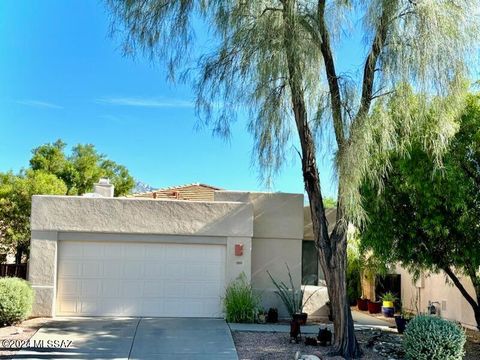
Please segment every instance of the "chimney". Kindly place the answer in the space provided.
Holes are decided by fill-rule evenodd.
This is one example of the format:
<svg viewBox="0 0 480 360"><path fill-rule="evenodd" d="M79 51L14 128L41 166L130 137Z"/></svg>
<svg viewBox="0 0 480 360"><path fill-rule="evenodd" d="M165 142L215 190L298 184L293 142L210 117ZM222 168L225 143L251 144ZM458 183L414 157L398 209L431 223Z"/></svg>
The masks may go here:
<svg viewBox="0 0 480 360"><path fill-rule="evenodd" d="M103 197L114 197L114 185L110 184L110 180L107 178L101 178L98 183L94 184L94 193L99 195Z"/></svg>

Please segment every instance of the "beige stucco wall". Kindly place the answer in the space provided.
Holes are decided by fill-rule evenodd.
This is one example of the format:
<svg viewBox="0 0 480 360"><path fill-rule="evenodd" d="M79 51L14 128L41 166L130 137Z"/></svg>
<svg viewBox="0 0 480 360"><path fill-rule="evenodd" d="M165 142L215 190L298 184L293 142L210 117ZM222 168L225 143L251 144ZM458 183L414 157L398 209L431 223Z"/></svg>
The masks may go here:
<svg viewBox="0 0 480 360"><path fill-rule="evenodd" d="M36 295L32 316L55 316L57 241L80 239L84 241L132 241L225 244L227 249L225 286L242 272L250 279L251 271L251 239L253 232L253 208L251 204L234 202L198 202L119 198L100 198L53 196L34 196L32 202L31 228L32 232L29 268L29 278ZM243 256L235 256L234 251L235 244L243 244L244 248Z"/></svg>
<svg viewBox="0 0 480 360"><path fill-rule="evenodd" d="M159 200L136 198L98 198L63 196L33 196L32 205L31 230L41 230L125 233L166 234L200 235L215 236L244 236L251 237L253 232L252 213L252 207L249 203L227 202L198 202L174 200Z"/></svg>
<svg viewBox="0 0 480 360"><path fill-rule="evenodd" d="M476 323L472 308L453 284L446 282L447 277L443 272L439 274L424 274L418 281L414 282L411 274L399 265L396 268L396 272L401 275L402 304L406 308L414 312L417 306L420 312L425 312L429 301L436 301L440 303L441 310L440 315L444 318L462 323L464 326L476 329ZM462 283L473 297L475 295L473 286L469 278L460 276Z"/></svg>
<svg viewBox="0 0 480 360"><path fill-rule="evenodd" d="M236 201L252 203L254 216L253 225L251 279L254 290L261 295L263 305L266 310L271 307L279 308L280 317L286 317L287 313L282 303L274 292L275 288L267 272L268 270L275 279L288 283L289 279L286 264L290 267L293 281L297 289L301 287L302 255L302 244L304 227L303 204L303 194L249 192L215 191L215 201Z"/></svg>

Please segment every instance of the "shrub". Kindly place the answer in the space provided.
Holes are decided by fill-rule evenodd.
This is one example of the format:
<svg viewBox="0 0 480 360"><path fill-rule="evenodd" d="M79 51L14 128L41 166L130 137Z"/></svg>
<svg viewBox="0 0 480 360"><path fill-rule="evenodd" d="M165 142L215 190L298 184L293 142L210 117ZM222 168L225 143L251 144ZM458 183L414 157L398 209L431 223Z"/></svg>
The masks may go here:
<svg viewBox="0 0 480 360"><path fill-rule="evenodd" d="M17 323L27 318L31 311L33 300L33 291L30 285L27 281L17 278L12 277L0 278L0 325L9 325Z"/></svg>
<svg viewBox="0 0 480 360"><path fill-rule="evenodd" d="M276 295L280 298L283 303L289 314L293 318L293 314L299 314L303 312L303 308L310 298L315 294L317 290L308 296L306 300L304 300L304 293L305 289L300 286L300 288L296 290L293 280L288 264L285 264L287 269L289 281L289 286L282 281L276 281L273 277L268 270L267 273L277 290L275 290Z"/></svg>
<svg viewBox="0 0 480 360"><path fill-rule="evenodd" d="M427 316L423 315L413 318L408 324L404 334L403 346L407 359L416 360L462 360L464 353L464 346L466 339L465 333L461 327L454 323L435 316Z"/></svg>
<svg viewBox="0 0 480 360"><path fill-rule="evenodd" d="M230 283L227 288L224 300L224 309L227 322L250 323L254 323L260 304L260 300L258 296L254 294L251 286L247 280L245 274L242 273L238 278Z"/></svg>

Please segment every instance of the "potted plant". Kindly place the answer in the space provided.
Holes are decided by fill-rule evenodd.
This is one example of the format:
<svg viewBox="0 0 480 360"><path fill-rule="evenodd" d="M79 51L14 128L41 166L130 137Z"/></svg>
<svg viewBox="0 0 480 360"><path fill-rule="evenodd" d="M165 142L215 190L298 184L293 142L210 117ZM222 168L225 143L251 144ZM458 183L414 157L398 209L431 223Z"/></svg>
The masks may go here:
<svg viewBox="0 0 480 360"><path fill-rule="evenodd" d="M357 304L358 310L363 311L368 311L368 306L369 300L363 297L357 299Z"/></svg>
<svg viewBox="0 0 480 360"><path fill-rule="evenodd" d="M266 323L267 313L262 309L258 312L257 322L261 324L265 324Z"/></svg>
<svg viewBox="0 0 480 360"><path fill-rule="evenodd" d="M386 317L393 317L395 312L394 304L397 299L395 295L391 292L386 292L382 297L382 304L383 302L382 310L382 314Z"/></svg>
<svg viewBox="0 0 480 360"><path fill-rule="evenodd" d="M277 308L269 308L266 319L268 323L277 323L278 321L278 312Z"/></svg>
<svg viewBox="0 0 480 360"><path fill-rule="evenodd" d="M303 312L303 308L305 304L316 292L315 290L308 298L304 300L304 289L300 288L301 289L296 289L292 278L290 270L287 264L286 264L289 280L289 286L282 281L278 281L273 278L271 274L267 270L267 273L272 281L276 288L275 292L281 300L285 306L289 314L293 320L298 321L299 325L303 325L307 322L308 314Z"/></svg>
<svg viewBox="0 0 480 360"><path fill-rule="evenodd" d="M408 323L413 317L413 315L403 310L402 310L400 314L395 316L395 321L398 333L403 334Z"/></svg>
<svg viewBox="0 0 480 360"><path fill-rule="evenodd" d="M369 301L368 304L368 310L370 314L376 314L381 312L381 305L382 305L380 301Z"/></svg>

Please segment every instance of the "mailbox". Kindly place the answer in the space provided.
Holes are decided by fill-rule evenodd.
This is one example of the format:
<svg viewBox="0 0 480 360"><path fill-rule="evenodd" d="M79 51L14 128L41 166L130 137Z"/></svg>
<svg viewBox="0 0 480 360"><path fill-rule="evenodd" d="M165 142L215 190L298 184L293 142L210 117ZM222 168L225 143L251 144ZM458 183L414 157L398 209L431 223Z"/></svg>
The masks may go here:
<svg viewBox="0 0 480 360"><path fill-rule="evenodd" d="M242 256L243 254L243 244L235 244L235 256Z"/></svg>

